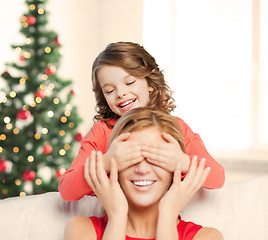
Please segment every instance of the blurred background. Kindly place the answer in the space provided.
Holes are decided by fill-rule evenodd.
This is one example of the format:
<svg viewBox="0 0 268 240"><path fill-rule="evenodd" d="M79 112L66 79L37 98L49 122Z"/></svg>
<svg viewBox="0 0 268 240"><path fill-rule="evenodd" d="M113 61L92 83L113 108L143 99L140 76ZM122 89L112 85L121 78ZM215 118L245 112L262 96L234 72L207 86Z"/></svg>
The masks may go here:
<svg viewBox="0 0 268 240"><path fill-rule="evenodd" d="M200 135L211 155L225 167L227 182L237 181L262 175L268 174L268 0L190 0L186 1L174 0L83 0L76 1L65 0L49 0L47 6L49 13L49 28L58 33L62 46L62 55L61 66L58 70L58 74L64 78L71 79L77 91L74 102L83 121L79 126L79 130L84 136L93 124L92 119L95 113L95 99L91 87L91 66L97 54L105 48L110 42L123 41L130 41L140 43L155 57L160 67L164 72L167 81L173 91L177 107L174 114L182 118L192 129ZM9 46L14 43L20 43L24 39L19 32L20 26L20 19L26 8L24 0L0 1L0 73L5 71L5 62L14 61L17 57L15 51ZM0 88L5 85L0 79Z"/></svg>

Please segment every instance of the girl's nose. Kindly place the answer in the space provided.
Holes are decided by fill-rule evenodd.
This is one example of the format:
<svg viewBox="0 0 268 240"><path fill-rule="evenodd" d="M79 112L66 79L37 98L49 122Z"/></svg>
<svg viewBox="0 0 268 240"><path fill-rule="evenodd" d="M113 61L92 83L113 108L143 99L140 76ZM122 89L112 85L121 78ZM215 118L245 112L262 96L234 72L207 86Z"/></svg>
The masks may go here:
<svg viewBox="0 0 268 240"><path fill-rule="evenodd" d="M150 164L151 163L149 163L145 160L142 161L135 165L135 172L139 174L145 174L149 172L150 172L151 169Z"/></svg>
<svg viewBox="0 0 268 240"><path fill-rule="evenodd" d="M125 96L126 96L126 89L123 87L119 88L117 90L117 98L121 98Z"/></svg>

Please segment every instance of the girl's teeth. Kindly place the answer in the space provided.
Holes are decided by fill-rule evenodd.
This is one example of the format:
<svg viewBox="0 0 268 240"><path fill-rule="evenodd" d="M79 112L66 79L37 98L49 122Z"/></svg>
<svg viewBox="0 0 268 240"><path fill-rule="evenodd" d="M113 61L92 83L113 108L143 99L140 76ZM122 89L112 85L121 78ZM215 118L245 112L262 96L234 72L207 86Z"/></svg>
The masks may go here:
<svg viewBox="0 0 268 240"><path fill-rule="evenodd" d="M129 104L133 102L131 101L132 100L128 101L121 105L120 107L124 107Z"/></svg>
<svg viewBox="0 0 268 240"><path fill-rule="evenodd" d="M154 181L146 180L142 181L133 181L134 184L138 186L146 186L151 185L155 182Z"/></svg>

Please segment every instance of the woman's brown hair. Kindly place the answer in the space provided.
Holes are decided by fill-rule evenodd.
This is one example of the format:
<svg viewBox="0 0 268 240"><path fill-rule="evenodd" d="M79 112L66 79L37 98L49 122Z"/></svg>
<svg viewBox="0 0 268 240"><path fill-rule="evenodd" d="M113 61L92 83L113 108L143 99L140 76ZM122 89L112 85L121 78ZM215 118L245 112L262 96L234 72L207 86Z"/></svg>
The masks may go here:
<svg viewBox="0 0 268 240"><path fill-rule="evenodd" d="M178 120L173 116L163 110L150 107L142 107L136 108L131 110L123 115L117 122L114 127L110 138L108 147L116 137L123 133L127 132L131 132L141 130L145 128L154 126L158 128L161 132L165 132L169 134L178 141L183 152L185 152L185 146L184 139Z"/></svg>
<svg viewBox="0 0 268 240"><path fill-rule="evenodd" d="M149 86L154 89L150 93L150 100L148 106L160 108L168 112L173 111L175 107L174 100L171 96L172 92L166 83L162 72L159 68L155 60L143 47L136 43L128 42L118 42L109 44L97 57L94 62L92 68L92 84L96 99L96 107L97 115L94 116L94 120L98 121L101 120L107 122L112 119L120 117L111 110L106 101L101 88L97 77L98 69L105 65L120 67L121 68L134 77L147 79L146 80Z"/></svg>

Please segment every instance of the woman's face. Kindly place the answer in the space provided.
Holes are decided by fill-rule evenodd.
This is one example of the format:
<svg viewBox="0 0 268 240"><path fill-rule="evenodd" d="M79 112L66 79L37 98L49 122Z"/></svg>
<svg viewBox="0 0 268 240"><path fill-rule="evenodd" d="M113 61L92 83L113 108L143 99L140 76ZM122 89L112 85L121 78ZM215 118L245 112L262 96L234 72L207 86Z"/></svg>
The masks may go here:
<svg viewBox="0 0 268 240"><path fill-rule="evenodd" d="M148 162L145 159L139 163L132 166L124 170L119 173L119 181L122 188L128 201L130 206L137 207L148 207L158 203L162 197L166 192L171 184L172 178L172 173L164 169L152 164ZM157 127L150 127L137 131L131 132L130 136L129 141L142 142L148 143L148 144L157 142L158 143L165 142L161 135L161 133Z"/></svg>
<svg viewBox="0 0 268 240"><path fill-rule="evenodd" d="M130 75L123 69L119 67L113 66L103 65L97 72L97 77L103 93L106 100L111 110L118 115L121 116L128 111L134 108L147 106L150 100L149 95L149 91L152 90L145 79L138 78Z"/></svg>

